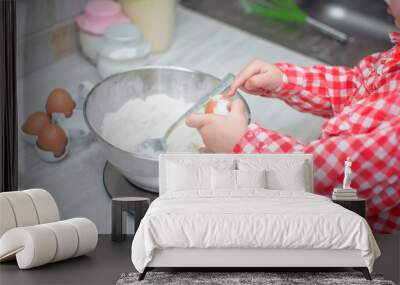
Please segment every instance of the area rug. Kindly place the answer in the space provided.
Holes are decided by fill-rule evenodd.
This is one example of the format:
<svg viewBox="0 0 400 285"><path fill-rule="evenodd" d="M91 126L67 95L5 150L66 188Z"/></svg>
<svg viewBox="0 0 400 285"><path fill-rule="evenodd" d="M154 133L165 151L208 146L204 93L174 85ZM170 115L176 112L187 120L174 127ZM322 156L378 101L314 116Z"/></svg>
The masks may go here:
<svg viewBox="0 0 400 285"><path fill-rule="evenodd" d="M126 273L121 276L115 285L134 285L138 284L143 285L150 284L165 285L163 284L176 285L196 284L231 285L263 284L270 285L296 285L300 284L333 285L356 285L360 284L377 285L396 285L392 281L384 280L382 276L378 275L373 275L373 281L366 280L361 273L357 272L266 272L148 272L144 280L138 281L138 273Z"/></svg>

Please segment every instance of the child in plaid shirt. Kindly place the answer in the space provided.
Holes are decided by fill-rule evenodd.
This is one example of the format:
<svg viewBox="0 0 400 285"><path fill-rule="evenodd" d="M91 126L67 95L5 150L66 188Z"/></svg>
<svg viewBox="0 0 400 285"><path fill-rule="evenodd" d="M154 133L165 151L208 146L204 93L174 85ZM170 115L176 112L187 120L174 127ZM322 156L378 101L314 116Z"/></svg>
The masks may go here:
<svg viewBox="0 0 400 285"><path fill-rule="evenodd" d="M394 47L387 51L373 54L365 58L354 68L318 65L310 67L299 67L288 63L270 64L260 60L256 60L247 65L237 77L229 92L231 96L240 88L250 94L281 99L290 106L300 111L314 114L328 119L322 126L321 135L317 140L306 143L284 134L264 128L254 123L248 125L244 113L244 104L240 99L232 102L230 115L225 116L206 114L193 114L187 120L187 125L198 129L205 144L207 152L242 153L277 153L300 152L313 154L315 171L314 178L315 193L330 195L334 187L340 185L343 174L343 164L348 156L353 162L352 168L354 175L352 186L357 189L359 197L367 198L367 220L375 232L390 233L400 230L400 52L400 33L394 32L390 34ZM400 25L400 0L388 0L388 10L396 20L396 26Z"/></svg>

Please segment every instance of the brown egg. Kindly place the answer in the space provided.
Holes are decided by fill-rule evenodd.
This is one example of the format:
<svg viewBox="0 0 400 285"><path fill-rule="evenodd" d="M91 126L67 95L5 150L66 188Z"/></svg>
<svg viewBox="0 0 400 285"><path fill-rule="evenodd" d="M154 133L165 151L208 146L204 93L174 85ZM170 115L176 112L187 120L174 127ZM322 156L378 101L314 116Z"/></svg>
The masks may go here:
<svg viewBox="0 0 400 285"><path fill-rule="evenodd" d="M59 89L54 89L49 95L47 99L46 108L47 112L50 116L55 112L60 113L64 113L65 117L70 117L72 114L75 105L73 99L69 93L66 90L58 88Z"/></svg>
<svg viewBox="0 0 400 285"><path fill-rule="evenodd" d="M58 157L64 154L66 146L68 142L67 136L62 128L54 124L49 124L42 128L38 135L37 144L40 149L53 152L54 156Z"/></svg>
<svg viewBox="0 0 400 285"><path fill-rule="evenodd" d="M216 109L217 102L216 100L211 100L206 104L205 109L205 113L208 114L213 114L214 112L215 107Z"/></svg>
<svg viewBox="0 0 400 285"><path fill-rule="evenodd" d="M205 109L205 113L208 114L214 114L225 115L229 113L228 107L230 102L229 100L224 98L220 95L212 99L206 104Z"/></svg>
<svg viewBox="0 0 400 285"><path fill-rule="evenodd" d="M49 115L45 112L36 112L34 113L33 113L27 118L22 127L23 132L27 133L25 134L33 135L37 136L41 129L45 126L51 123L51 121Z"/></svg>

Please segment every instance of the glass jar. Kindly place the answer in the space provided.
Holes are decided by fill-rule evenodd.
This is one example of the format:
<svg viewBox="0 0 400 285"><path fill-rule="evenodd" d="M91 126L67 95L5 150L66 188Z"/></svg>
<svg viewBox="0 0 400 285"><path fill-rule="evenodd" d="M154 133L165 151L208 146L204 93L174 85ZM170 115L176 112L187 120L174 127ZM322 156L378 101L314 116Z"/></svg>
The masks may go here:
<svg viewBox="0 0 400 285"><path fill-rule="evenodd" d="M121 11L121 7L117 2L106 0L93 0L88 2L85 8L84 13L77 18L76 22L80 30L79 33L80 44L82 52L94 63L96 63L99 50L103 47L103 34L108 26L114 23L129 22L129 20Z"/></svg>
<svg viewBox="0 0 400 285"><path fill-rule="evenodd" d="M149 43L144 40L143 33L138 27L131 23L119 23L111 25L107 28L104 34L104 43L99 55L97 67L102 78L105 78L114 74L128 71L139 66L144 66L147 62L151 48Z"/></svg>

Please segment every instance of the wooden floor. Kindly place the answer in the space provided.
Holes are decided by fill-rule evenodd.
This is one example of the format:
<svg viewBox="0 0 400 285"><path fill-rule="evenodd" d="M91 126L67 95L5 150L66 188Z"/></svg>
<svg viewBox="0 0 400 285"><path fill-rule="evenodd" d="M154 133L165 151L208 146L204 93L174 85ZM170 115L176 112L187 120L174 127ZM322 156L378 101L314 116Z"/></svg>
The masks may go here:
<svg viewBox="0 0 400 285"><path fill-rule="evenodd" d="M17 284L115 284L121 274L125 272L132 272L134 269L130 257L132 237L128 237L125 241L120 243L112 242L110 235L100 235L98 244L96 250L86 256L83 256L27 270L19 270L15 261L0 264L0 285Z"/></svg>

